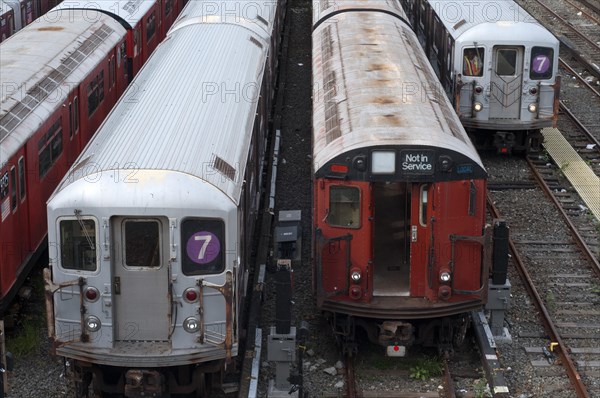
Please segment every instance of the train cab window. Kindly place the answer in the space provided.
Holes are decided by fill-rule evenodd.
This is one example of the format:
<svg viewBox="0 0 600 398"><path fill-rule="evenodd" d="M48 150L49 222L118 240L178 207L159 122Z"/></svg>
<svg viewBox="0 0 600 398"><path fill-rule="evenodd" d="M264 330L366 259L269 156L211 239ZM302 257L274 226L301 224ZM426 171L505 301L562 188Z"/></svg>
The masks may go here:
<svg viewBox="0 0 600 398"><path fill-rule="evenodd" d="M499 49L497 52L497 56L495 69L497 76L514 76L516 72L517 53L517 49Z"/></svg>
<svg viewBox="0 0 600 398"><path fill-rule="evenodd" d="M485 53L483 47L475 47L471 48L466 48L463 53L463 76L474 76L478 77L483 75L483 65Z"/></svg>
<svg viewBox="0 0 600 398"><path fill-rule="evenodd" d="M425 227L427 226L428 214L427 212L428 208L428 193L429 185L425 184L420 187L420 201L419 222L421 226Z"/></svg>
<svg viewBox="0 0 600 398"><path fill-rule="evenodd" d="M10 171L10 177L11 209L13 211L15 211L17 207L17 187L16 168L13 166Z"/></svg>
<svg viewBox="0 0 600 398"><path fill-rule="evenodd" d="M39 174L40 178L44 177L55 163L62 152L62 118L59 118L47 131L38 142L38 152Z"/></svg>
<svg viewBox="0 0 600 398"><path fill-rule="evenodd" d="M221 273L225 268L225 226L223 221L216 219L194 218L187 218L182 223L181 245L182 249L182 270L185 275L195 275Z"/></svg>
<svg viewBox="0 0 600 398"><path fill-rule="evenodd" d="M338 186L331 186L329 194L330 198L329 203L329 211L327 219L328 224L333 226L356 229L360 228L360 191L358 187Z"/></svg>
<svg viewBox="0 0 600 398"><path fill-rule="evenodd" d="M171 13L172 7L172 0L166 0L165 3L165 16L167 16Z"/></svg>
<svg viewBox="0 0 600 398"><path fill-rule="evenodd" d="M128 267L143 268L160 268L161 264L160 225L159 220L126 220L123 225L124 231L124 251L125 265Z"/></svg>
<svg viewBox="0 0 600 398"><path fill-rule="evenodd" d="M92 219L88 219L81 217L76 218L78 219L60 220L60 242L61 262L62 268L66 269L88 271L95 271L97 267L96 235L96 222Z"/></svg>
<svg viewBox="0 0 600 398"><path fill-rule="evenodd" d="M20 202L24 200L26 196L25 175L25 170L24 157L20 157L18 161L18 166L19 188L19 194Z"/></svg>
<svg viewBox="0 0 600 398"><path fill-rule="evenodd" d="M553 72L553 65L554 51L552 48L542 47L533 47L531 52L530 67L530 79L534 80L538 80L551 79Z"/></svg>

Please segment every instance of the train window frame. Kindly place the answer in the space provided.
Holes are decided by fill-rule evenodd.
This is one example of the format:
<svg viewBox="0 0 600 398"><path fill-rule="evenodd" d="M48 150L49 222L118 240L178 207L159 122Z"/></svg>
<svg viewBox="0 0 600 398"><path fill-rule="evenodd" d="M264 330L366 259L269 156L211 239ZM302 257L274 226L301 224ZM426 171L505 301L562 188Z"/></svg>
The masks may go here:
<svg viewBox="0 0 600 398"><path fill-rule="evenodd" d="M427 223L429 196L429 190L430 184L422 184L419 189L419 223L421 227L427 227Z"/></svg>
<svg viewBox="0 0 600 398"><path fill-rule="evenodd" d="M18 206L17 193L17 171L15 166L13 165L10 169L10 192L11 210L14 214L16 211Z"/></svg>
<svg viewBox="0 0 600 398"><path fill-rule="evenodd" d="M516 76L517 70L518 53L517 49L513 48L500 48L495 51L496 55L496 58L494 67L494 71L497 76ZM509 60L503 55L500 58L500 55L509 52L514 54L514 61L511 65ZM508 74L504 71L499 71L500 67L505 68L503 67L510 66L512 69L512 73ZM501 60L507 61L501 65Z"/></svg>
<svg viewBox="0 0 600 398"><path fill-rule="evenodd" d="M21 156L18 160L18 168L19 190L19 198L22 203L26 198L26 194L27 194L26 190L25 169L25 161L24 156Z"/></svg>
<svg viewBox="0 0 600 398"><path fill-rule="evenodd" d="M483 77L484 64L486 55L485 52L485 47L478 46L476 47L463 47L462 52L462 75L469 77ZM479 68L478 73L474 74L468 73L467 63L468 53L474 52L476 56L479 61Z"/></svg>
<svg viewBox="0 0 600 398"><path fill-rule="evenodd" d="M88 117L91 117L100 107L104 99L104 70L101 70L90 82L87 88L88 110Z"/></svg>
<svg viewBox="0 0 600 398"><path fill-rule="evenodd" d="M222 274L226 269L226 255L227 251L226 238L226 229L225 220L218 218L196 217L186 217L181 221L180 228L181 232L180 236L181 242L181 269L184 275L189 276Z"/></svg>
<svg viewBox="0 0 600 398"><path fill-rule="evenodd" d="M60 157L63 151L63 139L62 135L63 131L62 124L62 116L60 116L38 141L38 171L40 180L44 178Z"/></svg>
<svg viewBox="0 0 600 398"><path fill-rule="evenodd" d="M124 218L121 223L121 228L122 264L125 269L134 270L159 270L164 266L163 255L164 257L163 242L163 225L159 218ZM154 224L156 227L155 231L150 231L150 228L146 225L143 230L146 232L154 232L153 237L155 242L154 247L159 251L151 256L152 262L142 261L135 263L131 262L132 259L128 257L128 252L135 251L135 260L142 258L137 253L140 248L140 245L131 246L129 237L135 233L139 233L139 231L128 231L128 226L135 224ZM145 245L149 240L143 239ZM145 259L147 260L147 255L144 254ZM135 242L141 241L136 238ZM156 258L156 262L152 261ZM150 265L143 265L145 264L152 264Z"/></svg>
<svg viewBox="0 0 600 398"><path fill-rule="evenodd" d="M153 38L156 31L156 13L154 10L148 17L146 20L146 42L148 42Z"/></svg>
<svg viewBox="0 0 600 398"><path fill-rule="evenodd" d="M362 193L360 187L356 186L335 184L329 186L329 205L326 218L326 221L329 226L338 228L355 229L360 229L362 225L361 221L362 211L361 207L362 199ZM356 198L349 196L347 201L333 201L334 196L332 191L337 190L352 190L357 192ZM351 221L343 223L343 216L348 214L348 211L341 207L341 204L350 205L350 211L351 217L346 219ZM351 206L357 206L354 208ZM339 196L341 197L341 192Z"/></svg>
<svg viewBox="0 0 600 398"><path fill-rule="evenodd" d="M530 72L529 76L531 80L548 80L552 78L554 74L554 48L550 47L535 46L531 48L530 61ZM534 70L535 66L534 66L536 58L541 56L545 57L543 58L549 60L549 64L547 68L543 71L539 72ZM543 64L543 59L541 61Z"/></svg>
<svg viewBox="0 0 600 398"><path fill-rule="evenodd" d="M83 272L96 273L99 269L99 252L98 240L99 236L98 223L95 217L78 215L77 217L62 217L58 218L57 223L59 242L58 251L59 249L58 258L60 259L59 266L60 269L68 272ZM77 224L84 233L79 235L74 235L70 237L65 236L67 231L63 227L68 222L77 227ZM84 266L65 266L66 262L66 250L69 246L73 246L70 258L71 264L75 264L75 258L80 258L80 263ZM88 235L85 231L89 232L90 228L93 232L93 236ZM72 238L72 243L66 241ZM81 228L85 224L85 230ZM81 246L76 249L75 245ZM88 226L91 222L91 228ZM71 232L78 232L72 230Z"/></svg>

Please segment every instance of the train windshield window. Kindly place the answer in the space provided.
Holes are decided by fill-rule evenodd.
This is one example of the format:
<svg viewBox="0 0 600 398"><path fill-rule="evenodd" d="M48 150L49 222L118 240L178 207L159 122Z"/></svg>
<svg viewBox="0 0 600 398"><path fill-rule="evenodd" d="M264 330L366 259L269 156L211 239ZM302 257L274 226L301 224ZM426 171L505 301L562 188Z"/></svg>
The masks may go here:
<svg viewBox="0 0 600 398"><path fill-rule="evenodd" d="M190 218L182 221L182 234L181 238L182 254L182 270L185 275L195 275L215 273L221 273L225 268L225 226L222 220L198 218Z"/></svg>
<svg viewBox="0 0 600 398"><path fill-rule="evenodd" d="M96 250L96 224L94 220L79 217L78 219L60 221L60 240L61 262L62 268L75 270L94 271L97 269Z"/></svg>
<svg viewBox="0 0 600 398"><path fill-rule="evenodd" d="M539 80L548 79L552 77L553 71L553 65L554 51L552 48L542 47L533 47L531 52L530 67L530 78L534 80Z"/></svg>
<svg viewBox="0 0 600 398"><path fill-rule="evenodd" d="M338 186L330 186L330 195L329 212L327 221L330 225L335 226L355 229L360 228L360 191L358 187Z"/></svg>
<svg viewBox="0 0 600 398"><path fill-rule="evenodd" d="M496 74L500 76L514 76L516 72L517 50L513 49L500 49L497 51L496 70Z"/></svg>
<svg viewBox="0 0 600 398"><path fill-rule="evenodd" d="M160 227L158 220L126 220L124 226L125 236L124 240L125 258L125 264L127 267L160 268L161 264Z"/></svg>
<svg viewBox="0 0 600 398"><path fill-rule="evenodd" d="M463 75L468 76L482 76L483 72L483 65L485 53L483 47L479 47L475 48L466 48L463 53Z"/></svg>

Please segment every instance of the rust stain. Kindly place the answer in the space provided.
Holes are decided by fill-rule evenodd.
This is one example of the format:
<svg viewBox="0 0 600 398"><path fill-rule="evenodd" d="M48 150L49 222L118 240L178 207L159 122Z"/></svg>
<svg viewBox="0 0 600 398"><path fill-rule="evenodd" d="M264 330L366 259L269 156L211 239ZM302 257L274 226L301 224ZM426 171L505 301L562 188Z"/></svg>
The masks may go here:
<svg viewBox="0 0 600 398"><path fill-rule="evenodd" d="M396 99L393 97L376 97L374 101L377 104L392 104L396 103Z"/></svg>
<svg viewBox="0 0 600 398"><path fill-rule="evenodd" d="M371 68L366 71L375 71L386 70L390 70L392 69L391 65L387 64L371 64L370 67Z"/></svg>
<svg viewBox="0 0 600 398"><path fill-rule="evenodd" d="M60 26L51 26L47 27L42 27L37 30L39 31L57 31L64 30L64 27Z"/></svg>

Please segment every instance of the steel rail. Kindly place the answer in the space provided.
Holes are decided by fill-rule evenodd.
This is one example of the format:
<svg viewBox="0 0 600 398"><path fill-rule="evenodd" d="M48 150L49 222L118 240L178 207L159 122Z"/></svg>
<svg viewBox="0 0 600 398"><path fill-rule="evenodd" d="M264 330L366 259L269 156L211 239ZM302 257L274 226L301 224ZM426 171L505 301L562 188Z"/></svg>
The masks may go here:
<svg viewBox="0 0 600 398"><path fill-rule="evenodd" d="M513 241L509 238L509 247L519 273L529 294L534 300L534 304L540 313L545 327L552 341L557 343L558 351L559 356L569 378L576 391L578 398L591 398L589 393L569 354L569 349L563 341L546 308L540 295L534 285L533 281L525 267L524 262ZM488 191L487 197L487 201L489 209L494 218L501 218L500 213L493 203L493 200Z"/></svg>

